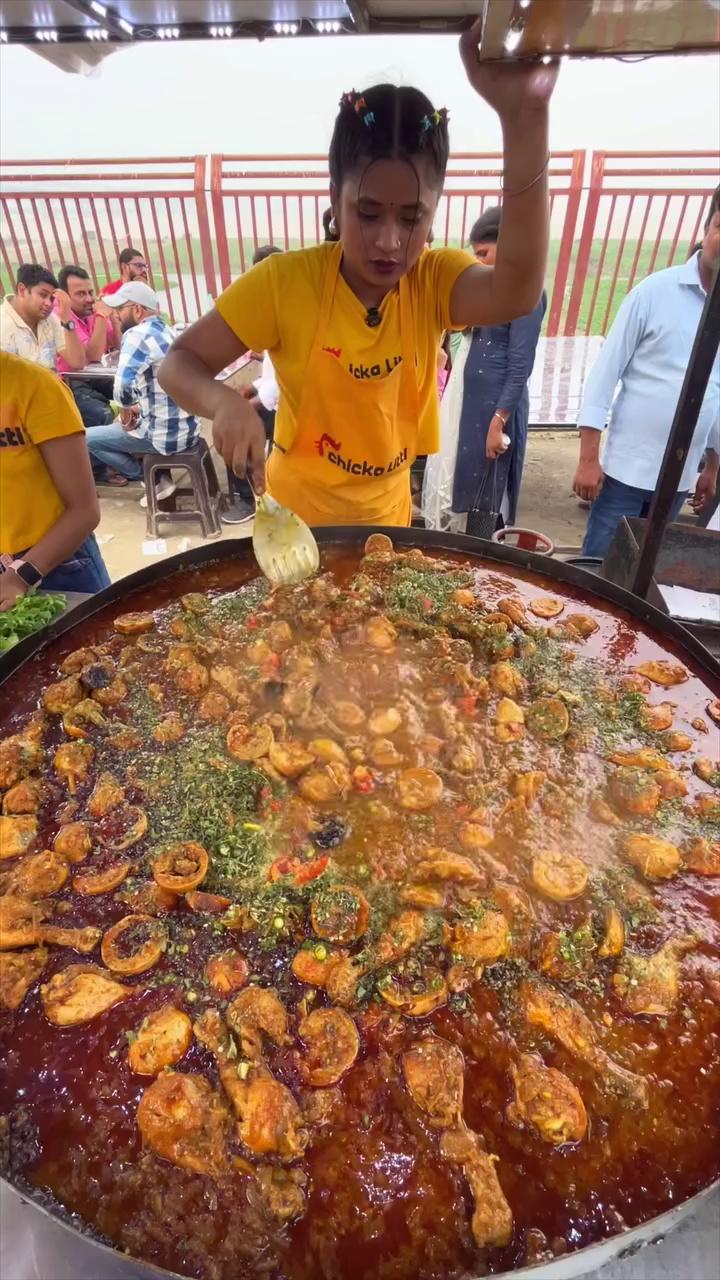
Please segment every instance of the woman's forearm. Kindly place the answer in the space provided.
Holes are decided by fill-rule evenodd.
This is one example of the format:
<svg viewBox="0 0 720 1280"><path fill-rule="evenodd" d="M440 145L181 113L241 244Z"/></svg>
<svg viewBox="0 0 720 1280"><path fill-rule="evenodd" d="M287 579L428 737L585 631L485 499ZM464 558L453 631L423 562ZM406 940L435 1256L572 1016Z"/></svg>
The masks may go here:
<svg viewBox="0 0 720 1280"><path fill-rule="evenodd" d="M548 112L546 108L535 108L502 118L504 162L502 216L493 276L493 291L498 299L513 301L513 314L517 314L521 302L521 311L529 314L536 306L543 289L549 236L548 170Z"/></svg>
<svg viewBox="0 0 720 1280"><path fill-rule="evenodd" d="M162 362L158 372L158 380L165 391L188 412L208 419L214 419L219 404L229 389L216 379L200 357L186 348L171 349Z"/></svg>

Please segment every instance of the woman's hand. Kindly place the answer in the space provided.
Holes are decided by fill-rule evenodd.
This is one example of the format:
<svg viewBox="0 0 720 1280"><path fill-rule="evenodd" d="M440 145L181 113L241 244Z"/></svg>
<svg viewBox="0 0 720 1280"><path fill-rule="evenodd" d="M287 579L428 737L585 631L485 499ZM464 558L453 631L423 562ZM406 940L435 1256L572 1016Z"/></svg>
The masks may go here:
<svg viewBox="0 0 720 1280"><path fill-rule="evenodd" d="M12 569L8 568L0 574L0 611L5 611L13 607L17 601L25 596L28 588L20 577Z"/></svg>
<svg viewBox="0 0 720 1280"><path fill-rule="evenodd" d="M507 448L503 439L505 423L501 418L494 416L489 425L486 440L486 457L492 461L496 460Z"/></svg>
<svg viewBox="0 0 720 1280"><path fill-rule="evenodd" d="M248 472L255 492L259 495L265 491L265 430L259 417L244 395L229 387L223 387L213 420L213 444L227 465L238 477L245 477Z"/></svg>
<svg viewBox="0 0 720 1280"><path fill-rule="evenodd" d="M479 19L474 25L462 34L460 41L460 52L470 84L475 90L497 113L502 120L523 116L530 112L546 110L558 76L559 62L556 58L551 63L509 61L505 62L484 62L479 59L478 45L483 21Z"/></svg>

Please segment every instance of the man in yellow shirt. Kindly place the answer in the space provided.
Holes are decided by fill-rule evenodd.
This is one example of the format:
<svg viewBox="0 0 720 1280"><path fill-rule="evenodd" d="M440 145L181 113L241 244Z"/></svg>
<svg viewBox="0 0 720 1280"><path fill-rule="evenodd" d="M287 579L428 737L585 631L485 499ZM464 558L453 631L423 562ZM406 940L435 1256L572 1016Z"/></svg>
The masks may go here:
<svg viewBox="0 0 720 1280"><path fill-rule="evenodd" d="M501 323L532 310L542 291L548 236L548 103L557 73L556 65L487 65L478 60L479 22L462 36L461 53L470 84L499 114L504 136L504 214L495 267L485 268L458 249L425 249L443 187L449 152L447 111L437 109L419 89L381 85L343 95L329 151L332 210L340 241L268 258L230 286L212 311L180 336L160 368L159 382L184 409L212 419L214 445L239 475L250 469L257 493L265 489L264 432L250 405L214 376L249 349L268 349L277 375L280 398L266 481L271 494L311 524L409 525L411 520L410 467L417 455L438 449L437 351L445 329Z"/></svg>
<svg viewBox="0 0 720 1280"><path fill-rule="evenodd" d="M82 422L69 390L51 371L4 351L0 354L0 604L0 611L12 607L19 598L42 583L43 589L93 593L111 584L92 531L101 519Z"/></svg>

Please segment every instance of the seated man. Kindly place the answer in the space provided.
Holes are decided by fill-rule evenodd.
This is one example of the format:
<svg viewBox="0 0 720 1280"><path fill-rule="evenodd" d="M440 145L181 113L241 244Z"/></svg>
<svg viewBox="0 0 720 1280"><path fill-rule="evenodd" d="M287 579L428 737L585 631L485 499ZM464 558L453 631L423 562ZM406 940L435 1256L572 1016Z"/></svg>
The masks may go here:
<svg viewBox="0 0 720 1280"><path fill-rule="evenodd" d="M66 292L70 300L72 325L84 351L85 365L99 362L103 355L119 347L121 335L120 324L117 314L104 301L95 298L93 284L87 271L80 266L68 265L62 268L58 276L59 289ZM86 428L112 422L113 414L110 405L110 380L72 381L70 387ZM57 362L57 371L62 374L73 373L73 367L60 355Z"/></svg>
<svg viewBox="0 0 720 1280"><path fill-rule="evenodd" d="M0 349L55 371L58 355L63 356L69 368L80 369L85 365L85 353L78 337L74 331L70 298L58 286L58 282L49 270L39 264L21 264L17 273L15 294L6 296L0 305ZM57 315L53 311L53 301L57 302Z"/></svg>
<svg viewBox="0 0 720 1280"><path fill-rule="evenodd" d="M142 252L132 247L128 247L119 254L119 263L120 275L119 279L109 282L101 289L101 296L107 297L115 293L125 283L138 280L147 283L148 277L148 269Z"/></svg>
<svg viewBox="0 0 720 1280"><path fill-rule="evenodd" d="M130 480L141 480L142 470L139 455L150 453L170 455L190 449L198 437L200 425L198 418L185 412L164 392L157 379L157 369L173 342L172 331L159 314L159 302L156 294L146 284L137 281L127 283L110 296L110 304L116 311L123 334L113 393L114 398L123 408L119 422L90 428L87 433L87 441L92 459L114 469ZM168 498L175 490L168 471L157 486L158 498Z"/></svg>

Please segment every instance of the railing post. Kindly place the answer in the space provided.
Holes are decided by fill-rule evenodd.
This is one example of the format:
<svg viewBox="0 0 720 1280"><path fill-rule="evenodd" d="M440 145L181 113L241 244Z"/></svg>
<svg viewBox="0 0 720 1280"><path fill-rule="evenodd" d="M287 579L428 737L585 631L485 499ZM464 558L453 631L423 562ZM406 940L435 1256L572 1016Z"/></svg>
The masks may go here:
<svg viewBox="0 0 720 1280"><path fill-rule="evenodd" d="M206 156L195 156L194 165L194 187L201 253L207 293L215 299L216 293L216 282L211 233L207 205L206 176Z"/></svg>
<svg viewBox="0 0 720 1280"><path fill-rule="evenodd" d="M231 282L230 267L222 185L222 155L214 154L211 157L211 200L217 248L217 255L220 283L223 288L228 287Z"/></svg>
<svg viewBox="0 0 720 1280"><path fill-rule="evenodd" d="M605 153L596 151L592 155L590 181L583 225L575 267L573 285L564 327L564 335L573 335L576 331L590 260L604 175Z"/></svg>
<svg viewBox="0 0 720 1280"><path fill-rule="evenodd" d="M550 338L558 334L574 241L583 183L586 154L585 150L575 150L573 154L570 178L570 187L567 204L549 311L547 334Z"/></svg>

